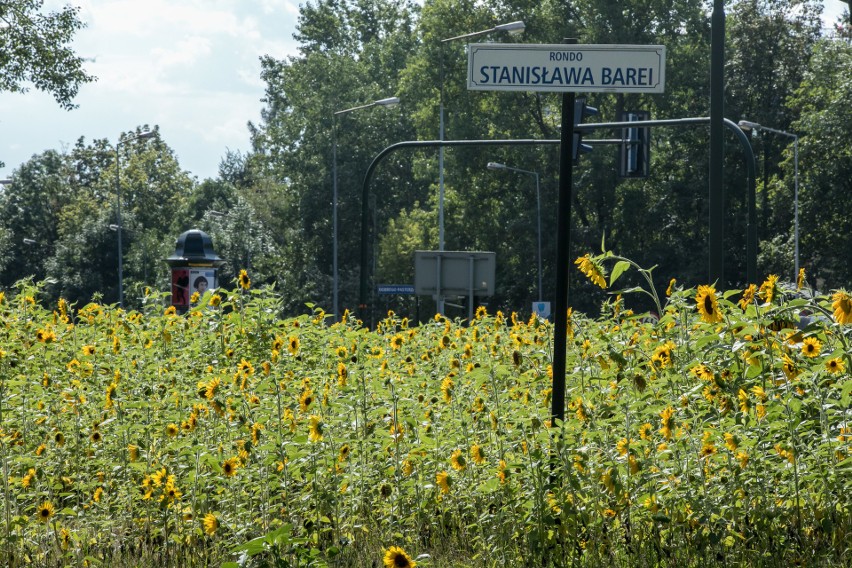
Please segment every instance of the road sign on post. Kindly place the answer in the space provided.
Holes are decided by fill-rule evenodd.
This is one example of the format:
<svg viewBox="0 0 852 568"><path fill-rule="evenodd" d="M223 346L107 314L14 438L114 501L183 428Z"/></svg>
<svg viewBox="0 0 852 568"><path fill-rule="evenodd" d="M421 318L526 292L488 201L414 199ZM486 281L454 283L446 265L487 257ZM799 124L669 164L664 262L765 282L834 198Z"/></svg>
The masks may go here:
<svg viewBox="0 0 852 568"><path fill-rule="evenodd" d="M473 304L474 296L494 296L496 256L495 252L473 251L415 251L415 293L419 295L430 295L441 296L456 295L469 297L469 320L473 318Z"/></svg>
<svg viewBox="0 0 852 568"><path fill-rule="evenodd" d="M656 93L664 93L665 67L665 46L655 45L500 44L469 44L468 77L468 90L576 92Z"/></svg>
<svg viewBox="0 0 852 568"><path fill-rule="evenodd" d="M576 116L575 92L639 93L664 93L666 51L664 46L621 45L580 45L570 38L563 44L470 44L468 52L468 89L498 91L542 91L562 93L562 125L560 145L560 163L559 196L557 208L557 269L554 326L552 413L554 426L564 418L567 325L568 271L570 264L570 233L573 162L571 153L574 131L582 118Z"/></svg>

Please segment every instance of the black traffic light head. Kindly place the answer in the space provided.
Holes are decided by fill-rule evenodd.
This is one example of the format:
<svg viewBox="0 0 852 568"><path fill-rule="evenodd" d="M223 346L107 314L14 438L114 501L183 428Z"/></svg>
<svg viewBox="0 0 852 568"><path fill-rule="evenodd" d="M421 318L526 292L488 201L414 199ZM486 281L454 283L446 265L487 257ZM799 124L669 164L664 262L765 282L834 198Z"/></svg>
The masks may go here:
<svg viewBox="0 0 852 568"><path fill-rule="evenodd" d="M641 127L637 126L622 129L622 140L620 148L620 158L619 173L622 178L643 178L649 176L650 150L650 127ZM620 113L619 122L639 122L649 120L651 114L646 111L629 111Z"/></svg>
<svg viewBox="0 0 852 568"><path fill-rule="evenodd" d="M598 114L598 109L587 105L585 97L576 97L574 105L574 125L576 126L583 123L586 117ZM579 160L580 153L587 153L592 150L591 146L582 144L582 131L575 128L573 133L572 155L575 165Z"/></svg>

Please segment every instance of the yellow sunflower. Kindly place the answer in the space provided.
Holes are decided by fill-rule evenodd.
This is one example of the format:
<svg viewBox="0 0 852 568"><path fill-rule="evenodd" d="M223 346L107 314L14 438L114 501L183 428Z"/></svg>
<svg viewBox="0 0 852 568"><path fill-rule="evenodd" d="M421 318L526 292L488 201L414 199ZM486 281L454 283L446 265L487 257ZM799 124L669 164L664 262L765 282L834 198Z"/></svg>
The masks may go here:
<svg viewBox="0 0 852 568"><path fill-rule="evenodd" d="M696 297L696 302L698 311L703 321L712 324L722 322L722 315L718 305L718 301L716 295L715 288L711 286L699 285Z"/></svg>
<svg viewBox="0 0 852 568"><path fill-rule="evenodd" d="M744 312L748 307L754 300L754 296L757 292L757 287L753 284L749 284L747 289L743 290L743 294L739 301L739 305Z"/></svg>
<svg viewBox="0 0 852 568"><path fill-rule="evenodd" d="M240 287L245 290L249 289L251 285L251 282L246 270L242 269L239 274L238 279Z"/></svg>
<svg viewBox="0 0 852 568"><path fill-rule="evenodd" d="M206 534L211 536L214 535L219 527L219 521L216 515L212 512L208 512L203 519L203 529Z"/></svg>
<svg viewBox="0 0 852 568"><path fill-rule="evenodd" d="M452 467L458 471L462 471L466 469L467 465L466 459L465 459L461 450L457 449L451 454L451 463Z"/></svg>
<svg viewBox="0 0 852 568"><path fill-rule="evenodd" d="M802 348L802 352L804 356L809 358L813 358L818 356L821 350L821 344L818 339L812 337L808 337L803 340Z"/></svg>
<svg viewBox="0 0 852 568"><path fill-rule="evenodd" d="M416 564L401 547L392 546L385 551L383 561L385 568L414 568Z"/></svg>
<svg viewBox="0 0 852 568"><path fill-rule="evenodd" d="M825 365L828 372L834 374L838 374L842 373L845 369L845 364L841 358L837 357L830 360L826 361Z"/></svg>
<svg viewBox="0 0 852 568"><path fill-rule="evenodd" d="M672 432L675 422L673 417L674 413L674 408L670 406L660 412L661 421L662 425L659 431L664 437L666 440L671 439Z"/></svg>
<svg viewBox="0 0 852 568"><path fill-rule="evenodd" d="M300 339L296 336L291 336L288 341L288 350L290 354L294 356L299 353L300 345Z"/></svg>
<svg viewBox="0 0 852 568"><path fill-rule="evenodd" d="M397 350L403 345L404 341L404 337L400 334L395 334L391 340L391 346L393 350Z"/></svg>
<svg viewBox="0 0 852 568"><path fill-rule="evenodd" d="M470 449L471 459L478 465L482 465L485 461L485 455L482 447L477 444L473 444Z"/></svg>
<svg viewBox="0 0 852 568"><path fill-rule="evenodd" d="M218 307L221 303L222 299L220 295L218 294L212 294L209 300L209 305L212 307Z"/></svg>
<svg viewBox="0 0 852 568"><path fill-rule="evenodd" d="M307 412L310 406L314 400L313 391L307 386L302 393L299 399L299 404L301 412Z"/></svg>
<svg viewBox="0 0 852 568"><path fill-rule="evenodd" d="M832 307L834 311L834 317L838 324L852 324L852 297L844 290L838 290L832 297L833 300Z"/></svg>
<svg viewBox="0 0 852 568"><path fill-rule="evenodd" d="M585 276L596 285L604 289L606 288L606 284L605 273L603 267L592 259L590 255L586 254L585 256L577 258L574 263Z"/></svg>
<svg viewBox="0 0 852 568"><path fill-rule="evenodd" d="M309 434L309 440L314 442L318 442L323 440L323 422L321 417L316 415L311 415L309 421L310 419Z"/></svg>
<svg viewBox="0 0 852 568"><path fill-rule="evenodd" d="M761 285L759 291L759 296L763 299L766 304L771 304L778 292L777 284L779 279L778 275L769 275L765 281Z"/></svg>
<svg viewBox="0 0 852 568"><path fill-rule="evenodd" d="M44 523L48 523L54 514L55 510L54 505L49 501L45 501L39 506L37 510L36 515L38 521Z"/></svg>
<svg viewBox="0 0 852 568"><path fill-rule="evenodd" d="M668 286L666 291L666 295L667 297L671 296L675 289L676 282L676 278L672 278Z"/></svg>
<svg viewBox="0 0 852 568"><path fill-rule="evenodd" d="M441 471L436 474L436 482L440 488L442 493L449 493L450 489L450 480L449 473L445 471Z"/></svg>
<svg viewBox="0 0 852 568"><path fill-rule="evenodd" d="M233 477L236 473L237 469L239 465L239 459L236 457L232 457L225 460L222 464L222 470L223 474L227 477Z"/></svg>

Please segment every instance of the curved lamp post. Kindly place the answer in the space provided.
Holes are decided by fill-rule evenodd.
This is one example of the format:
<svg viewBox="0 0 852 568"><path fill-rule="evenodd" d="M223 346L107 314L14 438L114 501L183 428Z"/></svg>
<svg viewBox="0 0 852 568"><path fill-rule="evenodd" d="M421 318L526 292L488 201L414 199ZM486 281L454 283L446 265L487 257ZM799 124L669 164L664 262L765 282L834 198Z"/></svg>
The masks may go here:
<svg viewBox="0 0 852 568"><path fill-rule="evenodd" d="M338 261L338 193L337 162L337 139L336 116L376 106L393 106L399 104L399 98L395 97L390 97L377 100L371 103L333 112L332 138L333 162L332 174L333 178L332 228L333 230L333 312L335 321L339 321L339 297L338 292L339 284Z"/></svg>
<svg viewBox="0 0 852 568"><path fill-rule="evenodd" d="M798 135L784 131L763 126L762 125L751 121L741 120L737 125L744 130L751 130L768 132L793 139L794 163L794 269L793 282L797 281L799 270L799 201L798 197L799 191L798 154Z"/></svg>
<svg viewBox="0 0 852 568"><path fill-rule="evenodd" d="M516 21L498 25L488 29L455 36L441 40L440 69L439 112L439 140L443 141L445 128L444 111L444 68L443 45L448 42L465 39L470 39L496 32L506 32L512 35L522 34L525 29L524 21ZM443 251L445 247L444 228L444 147L439 145L439 200L438 204L439 212L439 251ZM443 298L439 297L437 303L437 312L444 313Z"/></svg>
<svg viewBox="0 0 852 568"><path fill-rule="evenodd" d="M509 166L495 162L489 162L486 167L491 170L506 170L535 176L537 208L537 247L538 281L538 301L541 302L543 297L542 290L542 240L541 217L540 182L538 172Z"/></svg>
<svg viewBox="0 0 852 568"><path fill-rule="evenodd" d="M155 132L144 132L132 137L118 140L115 146L116 160L116 198L117 226L122 227L121 209L120 163L119 147L124 144L137 140L142 140L151 138L155 136ZM123 299L123 274L122 251L122 230L116 230L117 238L118 260L119 292L119 304L122 309L124 308Z"/></svg>

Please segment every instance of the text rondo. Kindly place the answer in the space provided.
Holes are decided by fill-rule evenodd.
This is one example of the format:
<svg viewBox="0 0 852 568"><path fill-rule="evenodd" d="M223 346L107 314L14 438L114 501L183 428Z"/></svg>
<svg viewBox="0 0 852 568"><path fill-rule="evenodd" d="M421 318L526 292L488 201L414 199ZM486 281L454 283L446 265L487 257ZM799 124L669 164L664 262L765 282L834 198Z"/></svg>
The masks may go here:
<svg viewBox="0 0 852 568"><path fill-rule="evenodd" d="M469 49L468 89L483 90L576 92L615 92L664 93L665 63L665 46L619 45L586 45L488 44L470 44Z"/></svg>

